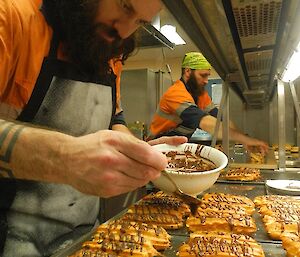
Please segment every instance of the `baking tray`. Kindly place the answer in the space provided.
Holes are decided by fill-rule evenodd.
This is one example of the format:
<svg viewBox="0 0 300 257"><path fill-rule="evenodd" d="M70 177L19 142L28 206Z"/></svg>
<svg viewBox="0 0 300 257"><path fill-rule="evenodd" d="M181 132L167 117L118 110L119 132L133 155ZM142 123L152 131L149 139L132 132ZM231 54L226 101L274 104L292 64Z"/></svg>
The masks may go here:
<svg viewBox="0 0 300 257"><path fill-rule="evenodd" d="M216 183L208 190L202 194L202 195L208 192L225 193L233 194L242 195L246 196L253 200L257 196L266 195L266 190L264 185L250 185L240 184L220 183ZM266 232L260 216L256 211L253 217L255 220L258 230L251 236L262 245L265 252L265 257L281 257L285 256L285 252L282 248L281 241L275 241L270 238L269 237ZM168 230L168 232L172 237L172 247L164 252L163 251L164 256L169 257L175 257L179 246L188 239L188 232L187 228L183 228L178 230ZM77 240L67 247L56 254L51 257L66 257L72 254L81 248L82 243L90 239L94 231L90 232ZM121 217L126 211L125 210L110 220L115 220ZM198 196L201 198L201 195Z"/></svg>
<svg viewBox="0 0 300 257"><path fill-rule="evenodd" d="M265 257L281 257L286 256L285 250L283 249L281 244L265 243L259 243L263 248L265 255ZM188 236L172 236L171 243L172 247L166 250L167 251L162 252L163 255L167 257L174 257L178 256L176 254L179 248L182 244L188 240ZM81 248L82 243L92 237L92 233L89 233L81 238L77 241L71 246L63 250L59 253L55 255L51 256L54 257L66 257L72 254Z"/></svg>
<svg viewBox="0 0 300 257"><path fill-rule="evenodd" d="M227 180L220 178L217 181L217 183L237 184L247 184L260 185L264 185L266 180L276 179L277 180L300 180L300 168L297 172L297 170L293 171L280 172L276 170L261 170L261 179L254 181L233 181Z"/></svg>
<svg viewBox="0 0 300 257"><path fill-rule="evenodd" d="M265 257L281 257L286 256L286 253L281 244L263 243L259 243L262 247L264 251L265 255ZM169 249L161 253L165 256L168 257L177 257L176 253L181 245L188 240L188 237L186 236L173 236L172 239L172 247Z"/></svg>
<svg viewBox="0 0 300 257"><path fill-rule="evenodd" d="M231 162L227 165L232 168L246 167L249 168L270 169L277 169L278 165L275 159L274 150L270 149L268 153L265 157L265 162L263 163L251 163L251 159L249 154L242 148L237 148L235 149L230 149L229 155L232 162Z"/></svg>

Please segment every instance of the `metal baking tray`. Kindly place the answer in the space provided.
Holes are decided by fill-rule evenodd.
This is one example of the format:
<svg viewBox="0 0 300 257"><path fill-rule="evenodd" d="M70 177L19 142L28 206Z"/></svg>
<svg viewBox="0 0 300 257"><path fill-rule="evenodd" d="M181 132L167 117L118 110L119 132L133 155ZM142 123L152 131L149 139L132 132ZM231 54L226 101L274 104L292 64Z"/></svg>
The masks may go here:
<svg viewBox="0 0 300 257"><path fill-rule="evenodd" d="M281 257L286 256L285 250L283 249L281 244L265 243L259 243L263 248L265 255L265 257ZM172 236L171 244L171 248L166 250L167 251L162 252L163 255L167 257L174 257L178 256L176 254L179 248L182 244L188 240L188 236ZM66 257L74 253L81 248L82 243L87 240L92 236L92 233L89 233L81 238L77 241L71 246L63 250L59 253L55 255L51 256L54 257Z"/></svg>
<svg viewBox="0 0 300 257"><path fill-rule="evenodd" d="M259 180L253 181L235 181L227 180L220 178L217 181L217 183L237 184L247 184L260 185L264 185L266 180L274 179L283 180L300 180L300 168L299 170L283 172L281 172L274 170L261 170L261 177Z"/></svg>
<svg viewBox="0 0 300 257"><path fill-rule="evenodd" d="M266 195L266 190L264 185L233 184L225 183L215 183L210 189L202 194L209 192L224 193L242 195L246 196L253 200L257 196ZM253 217L255 220L258 230L251 236L262 245L265 252L265 257L280 257L285 256L285 251L282 249L281 242L272 240L267 234L264 228L260 215L256 211ZM188 239L188 230L185 228L177 230L168 230L168 232L172 237L172 247L164 252L163 251L164 256L169 257L175 257L179 246ZM67 247L51 257L66 257L72 254L81 248L82 243L92 237L93 231L85 235ZM119 218L123 215L125 211L116 216L110 220L115 220ZM201 198L201 195L198 197Z"/></svg>

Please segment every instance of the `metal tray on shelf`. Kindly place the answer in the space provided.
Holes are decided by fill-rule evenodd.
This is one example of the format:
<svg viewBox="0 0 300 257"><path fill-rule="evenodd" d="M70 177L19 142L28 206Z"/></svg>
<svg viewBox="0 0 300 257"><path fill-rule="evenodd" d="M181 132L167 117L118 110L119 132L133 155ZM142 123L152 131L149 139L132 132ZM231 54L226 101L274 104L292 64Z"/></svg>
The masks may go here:
<svg viewBox="0 0 300 257"><path fill-rule="evenodd" d="M281 244L265 243L260 243L260 244L263 248L265 255L265 257L281 257L286 256L285 250L282 248ZM176 257L177 252L179 248L182 244L188 240L188 236L172 236L171 245L172 245L170 249L168 249L161 253L166 257ZM89 233L89 234L83 237L67 249L64 250L57 254L52 256L53 257L66 257L72 254L81 248L81 244L85 241L89 239L93 233Z"/></svg>
<svg viewBox="0 0 300 257"><path fill-rule="evenodd" d="M275 170L261 170L261 177L259 180L251 181L235 181L227 180L220 178L217 181L217 183L237 184L247 184L260 185L264 185L267 179L268 180L300 180L300 169L298 170L284 172L280 172Z"/></svg>

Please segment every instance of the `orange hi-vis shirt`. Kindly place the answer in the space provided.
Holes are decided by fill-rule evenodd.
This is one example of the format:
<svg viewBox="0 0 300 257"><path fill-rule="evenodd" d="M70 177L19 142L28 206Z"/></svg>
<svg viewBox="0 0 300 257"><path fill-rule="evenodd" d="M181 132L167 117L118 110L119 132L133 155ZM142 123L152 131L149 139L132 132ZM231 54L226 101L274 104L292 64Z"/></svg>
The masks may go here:
<svg viewBox="0 0 300 257"><path fill-rule="evenodd" d="M165 92L160 101L156 112L153 118L150 128L150 139L164 135L184 135L189 136L199 127L200 121L203 117L207 115L211 115L215 116L215 114L211 114L213 109L216 114L216 109L210 97L206 91L198 97L197 106L192 96L188 91L185 85L182 80L178 80Z"/></svg>
<svg viewBox="0 0 300 257"><path fill-rule="evenodd" d="M16 119L29 100L40 72L44 58L48 56L52 37L52 29L47 23L40 9L43 0L1 0L0 3L0 118L5 118ZM121 61L115 62L111 61L112 68L117 77L116 79L117 93L117 113L121 112L120 101L120 78L122 67ZM63 60L64 57L60 47L58 54L58 58Z"/></svg>

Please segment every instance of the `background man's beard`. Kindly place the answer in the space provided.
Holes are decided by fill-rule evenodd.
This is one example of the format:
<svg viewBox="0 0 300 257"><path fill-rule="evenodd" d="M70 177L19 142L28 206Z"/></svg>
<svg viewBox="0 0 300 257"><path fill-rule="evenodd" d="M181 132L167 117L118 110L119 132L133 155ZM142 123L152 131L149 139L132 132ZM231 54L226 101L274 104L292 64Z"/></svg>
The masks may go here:
<svg viewBox="0 0 300 257"><path fill-rule="evenodd" d="M203 86L199 86L196 79L194 74L192 73L189 79L186 83L189 89L189 91L193 98L196 104L198 103L198 97L204 93L205 89L205 87Z"/></svg>

